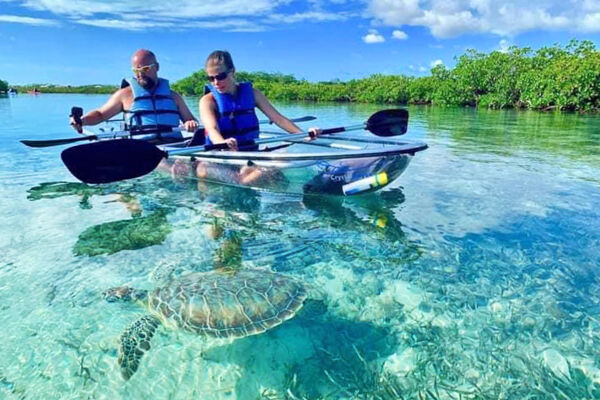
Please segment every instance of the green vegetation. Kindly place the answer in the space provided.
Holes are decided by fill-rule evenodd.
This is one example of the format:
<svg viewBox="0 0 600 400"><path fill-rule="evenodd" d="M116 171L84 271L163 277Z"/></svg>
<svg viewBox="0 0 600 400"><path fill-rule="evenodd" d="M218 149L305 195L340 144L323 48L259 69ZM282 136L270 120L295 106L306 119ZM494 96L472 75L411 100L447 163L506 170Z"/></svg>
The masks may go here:
<svg viewBox="0 0 600 400"><path fill-rule="evenodd" d="M566 47L556 46L542 48L534 52L529 48L510 47L506 52L496 51L485 53L470 50L457 58L455 68L449 69L442 65L434 67L429 76L421 77L376 74L364 79L313 83L296 79L290 75L259 73L238 73L239 80L250 80L271 99L284 100L376 103L399 104L425 104L480 107L485 108L512 108L544 110L570 110L591 111L600 109L600 54L592 42L572 40ZM206 81L205 71L198 71L172 85L174 89L188 95L201 95Z"/></svg>
<svg viewBox="0 0 600 400"><path fill-rule="evenodd" d="M6 81L0 80L0 92L7 92L8 90L8 83Z"/></svg>
<svg viewBox="0 0 600 400"><path fill-rule="evenodd" d="M37 88L40 93L62 93L85 94L110 94L114 92L118 89L118 85L95 85L73 86L67 85L67 86L48 84L31 84L27 85L15 85L14 87L21 93L25 93L29 91L32 91Z"/></svg>
<svg viewBox="0 0 600 400"><path fill-rule="evenodd" d="M512 47L505 51L496 51L485 53L469 50L457 58L454 69L439 65L431 69L430 75L422 77L376 74L366 78L347 81L311 82L282 74L237 72L238 81L250 80L269 98L275 100L329 102L346 102L400 104L424 104L489 108L493 109L510 108L542 110L600 111L600 53L592 42L574 40L564 47L557 45L542 48L536 51L529 48ZM50 85L16 86L22 93L36 88L43 93L113 93L118 87L109 85L66 86ZM174 90L187 95L202 95L207 81L205 72L201 70L172 84ZM0 92L4 82L0 81Z"/></svg>

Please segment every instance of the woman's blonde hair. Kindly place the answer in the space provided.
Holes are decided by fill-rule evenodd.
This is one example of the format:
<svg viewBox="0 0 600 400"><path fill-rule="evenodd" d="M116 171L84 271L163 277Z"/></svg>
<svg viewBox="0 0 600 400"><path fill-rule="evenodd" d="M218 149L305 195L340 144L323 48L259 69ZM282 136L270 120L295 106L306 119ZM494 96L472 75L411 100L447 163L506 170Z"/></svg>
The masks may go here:
<svg viewBox="0 0 600 400"><path fill-rule="evenodd" d="M209 67L209 64L216 65L224 65L228 70L232 70L235 68L233 63L232 58L229 52L222 50L216 50L209 54L206 60L205 67Z"/></svg>

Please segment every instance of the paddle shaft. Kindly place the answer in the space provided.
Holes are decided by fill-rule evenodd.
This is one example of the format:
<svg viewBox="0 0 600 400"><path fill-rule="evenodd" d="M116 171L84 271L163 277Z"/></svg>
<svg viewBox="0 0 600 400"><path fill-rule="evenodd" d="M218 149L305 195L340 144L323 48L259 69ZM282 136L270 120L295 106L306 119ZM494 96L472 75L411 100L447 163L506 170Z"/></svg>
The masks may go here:
<svg viewBox="0 0 600 400"><path fill-rule="evenodd" d="M152 139L158 137L158 133L137 132L123 131L116 131L109 133L96 134L85 129L83 130L86 135L77 137L60 139L38 140L21 140L22 143L29 147L48 147L73 143L81 141L91 141L105 139L114 139L134 136L139 135L150 135L147 139ZM184 132L185 130L181 128L174 128L170 131L161 132L161 133Z"/></svg>
<svg viewBox="0 0 600 400"><path fill-rule="evenodd" d="M356 146L351 145L347 145L334 143L323 143L316 140L307 141L305 140L303 144L320 147L337 148L351 150L357 150L361 148ZM288 136L289 134L281 132L267 131L260 131L266 134L280 137L282 141L288 142L290 145L298 142L294 138L290 138L293 140L288 141ZM325 139L332 139L330 138L322 138Z"/></svg>
<svg viewBox="0 0 600 400"><path fill-rule="evenodd" d="M281 136L271 138L261 139L253 141L238 142L238 148L248 147L253 146L284 141L289 142L300 143L302 142L309 143L309 132L300 132L296 134L285 134ZM228 149L228 147L224 142L219 144L199 146L195 146L178 149L164 150L166 157L173 155L189 155L200 152L215 150ZM346 131L361 130L365 129L366 124L362 124L345 127L341 127L325 129L320 132L320 135L327 135Z"/></svg>
<svg viewBox="0 0 600 400"><path fill-rule="evenodd" d="M363 143L368 143L372 144L374 143L381 144L398 145L398 142L394 141L377 138L360 137L352 136L326 136L321 138L325 140L342 141L354 142Z"/></svg>
<svg viewBox="0 0 600 400"><path fill-rule="evenodd" d="M359 124L351 126L343 127L338 127L334 128L324 129L320 132L320 135L327 135L344 132L349 131L359 130L363 130L367 128L367 123L362 123L364 124Z"/></svg>
<svg viewBox="0 0 600 400"><path fill-rule="evenodd" d="M408 121L408 111L404 109L392 109L388 110L381 110L371 115L365 123L343 127L338 127L321 130L320 135L328 135L343 132L365 129L378 136L392 136L401 135L406 132ZM174 155L183 155L218 149L227 149L226 144L222 143L217 145L201 146L194 146L185 148L169 150L165 151L165 156ZM278 137L274 138L264 139L248 142L238 142L238 148L254 146L281 141L283 138ZM307 140L308 132L299 132L304 135L298 138L286 137L285 141L290 142L302 142Z"/></svg>
<svg viewBox="0 0 600 400"><path fill-rule="evenodd" d="M42 147L48 147L73 143L81 141L91 141L105 139L113 139L126 137L130 137L138 135L148 135L147 140L150 140L159 137L159 133L145 132L132 132L128 130L116 131L106 133L96 134L86 130L83 131L88 135L76 137L60 139L38 140L21 140L22 143L29 147L33 147L37 148ZM289 119L293 122L304 122L316 119L314 116L306 116L297 118ZM162 132L160 133L179 132L186 132L181 128L174 128L170 131ZM269 120L259 120L259 124L272 124L273 122ZM198 128L203 130L203 127Z"/></svg>

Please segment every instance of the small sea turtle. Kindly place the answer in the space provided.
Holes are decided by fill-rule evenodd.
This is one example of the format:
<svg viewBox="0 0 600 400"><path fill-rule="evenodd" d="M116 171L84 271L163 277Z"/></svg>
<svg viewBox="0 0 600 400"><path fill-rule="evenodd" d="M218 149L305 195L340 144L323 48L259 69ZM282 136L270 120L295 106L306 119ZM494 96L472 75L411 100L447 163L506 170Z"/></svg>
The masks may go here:
<svg viewBox="0 0 600 400"><path fill-rule="evenodd" d="M123 378L128 379L136 372L141 358L150 348L150 341L159 323L172 328L181 328L191 332L217 338L228 338L243 337L261 333L293 317L296 311L301 308L306 296L306 289L302 283L288 276L262 270L242 270L232 274L216 270L208 272L195 272L184 276L150 292L126 287L111 288L103 294L108 301L131 300L139 302L149 310L150 315L144 315L124 330L120 338L120 352L118 360Z"/></svg>

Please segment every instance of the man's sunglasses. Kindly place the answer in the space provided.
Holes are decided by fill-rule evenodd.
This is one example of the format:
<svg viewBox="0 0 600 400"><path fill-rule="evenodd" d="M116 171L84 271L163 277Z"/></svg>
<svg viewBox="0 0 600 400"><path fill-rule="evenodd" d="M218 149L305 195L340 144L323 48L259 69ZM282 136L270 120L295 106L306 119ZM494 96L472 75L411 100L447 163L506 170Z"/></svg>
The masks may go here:
<svg viewBox="0 0 600 400"><path fill-rule="evenodd" d="M133 74L141 73L145 73L149 71L154 67L157 65L154 63L148 65L142 66L138 68L133 67L132 70L135 73Z"/></svg>
<svg viewBox="0 0 600 400"><path fill-rule="evenodd" d="M228 74L232 71L228 70L226 71L225 71L213 76L208 75L208 81L210 82L221 81L227 78Z"/></svg>

